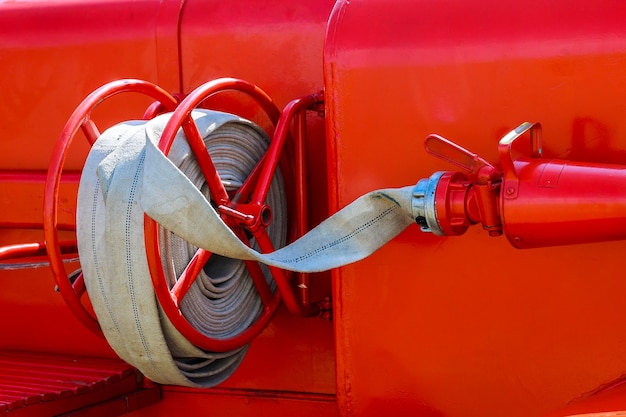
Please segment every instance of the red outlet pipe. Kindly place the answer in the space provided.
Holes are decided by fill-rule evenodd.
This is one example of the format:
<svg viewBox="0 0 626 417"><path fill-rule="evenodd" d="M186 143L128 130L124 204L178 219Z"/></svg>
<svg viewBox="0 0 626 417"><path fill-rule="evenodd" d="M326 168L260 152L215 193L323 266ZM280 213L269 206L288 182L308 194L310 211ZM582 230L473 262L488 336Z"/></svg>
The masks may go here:
<svg viewBox="0 0 626 417"><path fill-rule="evenodd" d="M519 158L514 163L517 186L515 198L508 197L516 190L508 179L503 182L501 196L501 214L504 232L512 245L518 248L529 248L626 239L626 166L579 163L568 161Z"/></svg>
<svg viewBox="0 0 626 417"><path fill-rule="evenodd" d="M531 248L626 239L626 166L542 159L541 128L540 124L524 123L500 140L499 148L502 170L499 171L480 157L437 135L430 135L426 141L427 150L432 154L464 168L467 173L451 172L438 173L423 181L422 186L416 193L418 205L426 215L418 220L423 230L445 235L461 235L470 225L480 221L492 237L504 233L515 248ZM514 149L522 136L530 136L531 156L514 157ZM422 189L434 189L429 198Z"/></svg>

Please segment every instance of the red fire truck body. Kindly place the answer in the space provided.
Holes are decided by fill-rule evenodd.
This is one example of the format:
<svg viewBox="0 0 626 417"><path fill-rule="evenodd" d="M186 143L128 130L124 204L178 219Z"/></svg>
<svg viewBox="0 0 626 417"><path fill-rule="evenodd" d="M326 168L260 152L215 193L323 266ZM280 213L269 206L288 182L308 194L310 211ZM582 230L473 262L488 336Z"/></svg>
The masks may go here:
<svg viewBox="0 0 626 417"><path fill-rule="evenodd" d="M617 1L496 1L318 0L314 1L108 0L0 1L0 83L3 94L0 118L0 416L256 416L269 415L486 417L611 416L626 415L625 367L626 345L622 305L626 288L620 254L626 247L626 182L622 177L626 161L626 121L621 103L626 95L626 6ZM92 91L123 79L145 80L182 101L213 80L237 80L262 90L285 115L294 99L313 97L285 126L300 157L288 150L280 157L297 164L287 173L297 191L287 199L298 208L288 222L302 234L371 190L411 186L428 177L439 188L423 206L436 214L410 226L368 258L329 271L294 275L290 282L296 304L278 304L234 374L215 387L203 388L155 383L119 357L99 331L87 294L57 281L81 267L75 247L76 195L82 169L91 145L86 120L94 120L100 132L124 120L139 119L156 99L137 93L103 95L66 148L58 147L73 112ZM270 131L278 124L256 100L227 84L227 91L200 99L201 107L236 114ZM49 256L61 241L66 273L54 273ZM66 302L77 297L93 321L91 331ZM314 304L315 318L293 314ZM511 135L524 122L536 123ZM57 178L50 166L61 164ZM433 172L450 173L434 180ZM439 226L439 233L423 233Z"/></svg>

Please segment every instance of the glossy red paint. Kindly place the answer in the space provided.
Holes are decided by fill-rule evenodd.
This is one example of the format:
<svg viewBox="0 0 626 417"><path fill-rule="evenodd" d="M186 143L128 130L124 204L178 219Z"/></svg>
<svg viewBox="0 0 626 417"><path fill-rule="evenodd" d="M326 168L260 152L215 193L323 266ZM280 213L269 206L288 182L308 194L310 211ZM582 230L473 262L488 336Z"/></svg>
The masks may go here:
<svg viewBox="0 0 626 417"><path fill-rule="evenodd" d="M198 390L175 387L164 387L162 392L163 398L159 403L138 412L129 414L129 417L134 417L146 415L161 417L171 416L180 412L181 408L192 410L193 413L210 415L214 417L228 417L234 415L241 417L278 416L296 415L302 417L337 416L337 406L334 395L262 390L249 390L222 388L210 390Z"/></svg>
<svg viewBox="0 0 626 417"><path fill-rule="evenodd" d="M71 0L65 1L3 2L0 11L0 58L3 63L0 69L0 87L6 96L0 105L2 121L0 145L0 166L3 172L0 188L1 246L44 241L42 230L44 182L54 146L65 123L79 103L92 91L107 82L132 75L144 79L157 81L156 63L160 54L153 35L160 2L143 1L139 2L106 1L87 4ZM0 315L11 320L3 320L0 348L19 350L45 350L51 352L112 356L112 352L103 340L92 334L69 312L55 286L50 270L45 268L0 271ZM72 229L74 222L78 175L89 147L87 140L79 139L67 156L60 191L58 226L63 229ZM121 100L116 98L99 107L94 117L102 130L123 118L139 118L150 101L133 96ZM72 231L61 231L59 240L74 240ZM69 273L78 267L78 263L66 264ZM171 92L172 87L162 83Z"/></svg>
<svg viewBox="0 0 626 417"><path fill-rule="evenodd" d="M522 156L516 157L512 154L513 143L506 143L504 138L500 145L500 155L504 172L500 200L502 219L505 234L513 246L524 249L537 247L589 243L614 240L623 240L626 235L625 223L626 203L624 197L626 190L626 166L594 163L584 163L551 159L536 158ZM541 154L541 144L537 147Z"/></svg>
<svg viewBox="0 0 626 417"><path fill-rule="evenodd" d="M273 70L258 79L262 86L272 84L281 107L294 98L320 92L323 87L321 60L325 26L332 6L332 1L316 2L304 7L295 4L287 8L280 2L266 4L258 28L251 24L259 15L257 4L247 3L245 7L225 8L223 2L203 2L188 7L179 1L151 2L100 1L87 5L68 0L47 2L4 2L0 11L0 52L3 62L12 62L0 69L2 91L10 92L1 105L2 113L0 222L0 246L42 242L42 212L44 181L54 145L73 110L94 89L113 80L136 77L158 84L171 93L188 93L196 86L215 78L257 71L260 61L252 55L262 52L252 33L259 30L269 39L275 53L294 58L292 37L307 45L301 74L276 79ZM295 320L283 308L279 308L274 319L255 341L245 363L224 386L233 389L323 394L334 398L334 356L332 323L324 320ZM71 314L55 289L49 268L0 271L0 315L12 318L3 322L0 349L38 350L110 357L114 355L104 340L93 335ZM317 174L306 184L318 190L307 202L312 224L327 216L326 180L324 165L324 122L316 113L307 116L306 133L311 140L305 144L309 172ZM69 230L59 232L59 240L71 240L77 176L89 147L88 142L79 137L68 151L59 188L60 195L57 225ZM153 100L130 94L121 98L116 96L100 104L93 115L101 131L120 120L140 118ZM311 287L311 299L318 300L330 293L329 274L314 274L315 282ZM205 39L196 43L188 36L184 46L178 34L192 22L201 29L195 34L212 33L219 39ZM235 32L224 33L222 17L238 28L240 18L253 35L247 42ZM180 77L193 72L199 81L194 86ZM186 411L179 407L177 411L193 414L199 403L193 401ZM199 59L206 51L206 45L213 45L216 54ZM287 403L283 410L297 410L301 403ZM65 265L69 273L79 266L74 263ZM181 56L195 56L181 65ZM186 14L187 25L181 19L181 11ZM234 108L239 107L240 97L236 97ZM269 23L273 19L282 23L278 26ZM325 408L335 408L331 400Z"/></svg>
<svg viewBox="0 0 626 417"><path fill-rule="evenodd" d="M74 0L39 2L4 2L0 11L0 56L10 64L0 68L2 90L10 92L1 103L3 133L0 139L0 242L6 256L39 255L43 238L37 207L43 196L42 172L47 170L55 141L73 109L91 91L109 81L129 77L145 79L172 93L186 94L210 80L233 76L261 86L281 109L295 98L325 90L325 121L314 112L295 128L306 133L301 169L308 194L300 196L310 220L298 218L300 232L371 189L412 184L436 171L456 169L424 152L423 140L435 132L480 155L490 166L518 185L516 201L501 201L500 210L480 210L480 203L493 198L492 189L469 201L456 188L442 214L454 218L464 209L470 212L468 224L482 220L495 235L500 218L506 234L536 243L572 243L571 227L558 224L560 214L584 215L563 199L586 197L579 178L596 177L604 208L621 212L621 164L626 163L625 122L620 104L626 94L623 66L626 61L626 8L619 2L563 1L539 2L367 0L337 2L328 21L334 1L265 2L262 10L252 1L99 1L86 5ZM620 259L624 241L521 250L472 226L461 236L440 237L423 234L415 225L368 259L333 272L333 323L291 316L282 306L253 343L245 362L232 378L213 391L162 387L163 401L132 413L137 416L210 413L214 415L469 416L565 416L626 410L622 385L626 346L621 304L625 286ZM49 269L0 270L0 315L11 319L3 321L0 348L113 356L105 342L81 327L56 293ZM525 119L542 122L545 140L541 161L527 149L507 161L499 157L498 140ZM71 149L65 162L72 174L60 180L59 218L45 221L71 229L76 177L89 146L86 142ZM103 102L96 115L103 128L122 118L139 118L151 101L135 98ZM212 97L207 104L220 110L235 111L271 130L272 123L253 101L234 93ZM315 274L299 282L311 286L310 301L329 295L329 274ZM564 186L548 212L536 200L545 199L545 172ZM602 240L613 238L613 227L589 227ZM526 219L529 210L543 221L536 229ZM464 178L449 175L449 184L467 186ZM594 203L584 218L597 218L600 210ZM61 230L58 241L72 240L72 231ZM90 409L88 415L105 415L104 406ZM75 270L76 262L56 269ZM458 235L456 219L448 230Z"/></svg>
<svg viewBox="0 0 626 417"><path fill-rule="evenodd" d="M338 1L329 24L325 53L328 137L332 208L341 207L368 190L395 185L412 184L436 171L456 169L425 153L422 144L428 134L437 133L476 153L492 164L499 165L498 140L526 119L543 123L544 157L587 162L624 163L624 120L620 103L626 94L626 84L621 74L626 57L625 7L621 3L565 2L429 1L423 2L375 0L366 2ZM334 285L338 403L343 416L412 415L439 416L541 416L622 375L626 338L621 323L621 294L626 288L621 260L624 242L604 243L526 250L513 249L505 238L493 238L475 226L462 236L440 237L425 235L413 227L365 261L334 271Z"/></svg>

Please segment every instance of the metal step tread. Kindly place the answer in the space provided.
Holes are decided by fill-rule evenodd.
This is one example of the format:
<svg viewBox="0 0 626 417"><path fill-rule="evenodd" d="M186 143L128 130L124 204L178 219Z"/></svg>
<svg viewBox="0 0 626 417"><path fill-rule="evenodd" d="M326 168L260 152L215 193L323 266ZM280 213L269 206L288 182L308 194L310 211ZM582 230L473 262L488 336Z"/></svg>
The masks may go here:
<svg viewBox="0 0 626 417"><path fill-rule="evenodd" d="M33 352L0 351L0 417L18 417L36 415L54 416L87 407L122 396L144 390L141 374L137 370L120 360L105 358L97 358ZM151 398L156 396L151 393Z"/></svg>

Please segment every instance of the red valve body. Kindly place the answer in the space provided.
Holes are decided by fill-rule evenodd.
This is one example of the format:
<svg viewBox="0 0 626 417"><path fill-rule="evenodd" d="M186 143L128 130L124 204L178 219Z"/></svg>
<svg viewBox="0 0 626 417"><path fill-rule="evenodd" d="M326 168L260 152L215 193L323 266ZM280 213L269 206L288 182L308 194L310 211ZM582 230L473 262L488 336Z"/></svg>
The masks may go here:
<svg viewBox="0 0 626 417"><path fill-rule="evenodd" d="M479 221L475 199L473 193L467 192L471 184L463 173L449 171L444 173L439 180L435 193L435 208L437 217L441 231L444 235L460 235L464 233L469 226Z"/></svg>

